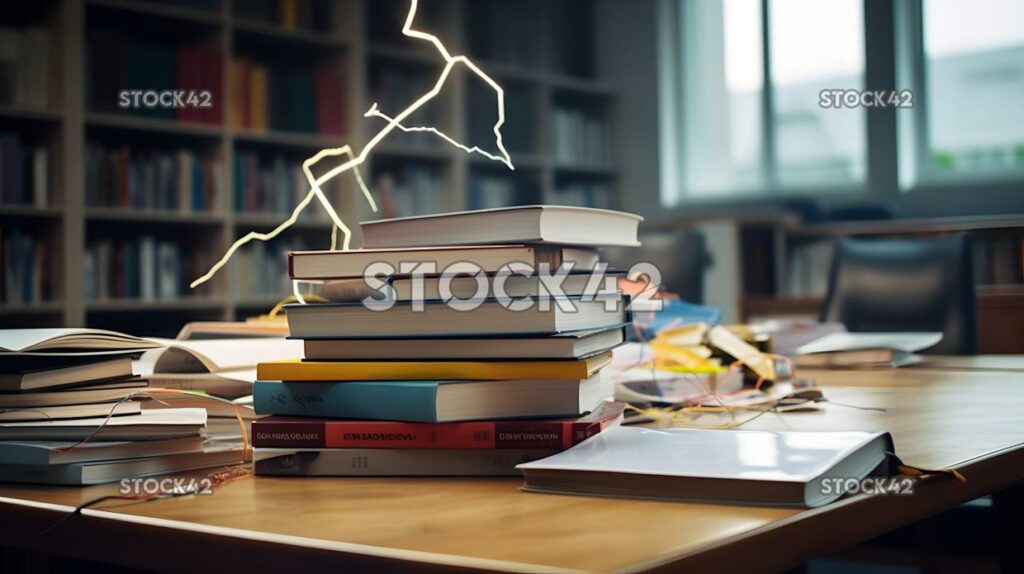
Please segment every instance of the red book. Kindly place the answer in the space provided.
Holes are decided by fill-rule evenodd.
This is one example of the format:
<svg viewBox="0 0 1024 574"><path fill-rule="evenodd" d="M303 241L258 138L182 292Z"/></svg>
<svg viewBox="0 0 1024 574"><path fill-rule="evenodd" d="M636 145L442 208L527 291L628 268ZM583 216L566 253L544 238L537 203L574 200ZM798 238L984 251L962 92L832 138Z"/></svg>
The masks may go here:
<svg viewBox="0 0 1024 574"><path fill-rule="evenodd" d="M344 103L341 93L340 82L340 76L336 71L325 70L317 73L316 80L317 130L324 135L341 135L340 120Z"/></svg>
<svg viewBox="0 0 1024 574"><path fill-rule="evenodd" d="M363 421L272 416L256 420L252 424L253 446L280 448L368 448L391 449L509 449L542 448L566 449L621 421L624 408L623 403L605 403L602 407L587 416L577 419L512 420L448 423L411 423L387 421Z"/></svg>
<svg viewBox="0 0 1024 574"><path fill-rule="evenodd" d="M177 52L177 88L185 91L185 96L187 99L192 92L198 88L200 82L197 49L185 46L180 46ZM177 121L195 122L200 120L201 110L192 106L186 101L186 105L177 109Z"/></svg>

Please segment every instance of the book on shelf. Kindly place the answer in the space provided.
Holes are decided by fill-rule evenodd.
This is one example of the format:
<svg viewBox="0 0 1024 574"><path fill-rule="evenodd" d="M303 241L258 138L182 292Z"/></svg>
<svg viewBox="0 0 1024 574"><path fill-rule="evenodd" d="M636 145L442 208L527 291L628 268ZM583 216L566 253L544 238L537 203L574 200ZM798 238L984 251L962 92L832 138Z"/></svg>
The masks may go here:
<svg viewBox="0 0 1024 574"><path fill-rule="evenodd" d="M559 419L527 419L449 423L411 423L392 421L375 421L301 418L297 417L269 416L253 422L253 446L264 448L365 448L388 449L519 449L523 448L562 449L568 448L621 421L624 409L623 403L604 403L593 412L582 417Z"/></svg>
<svg viewBox="0 0 1024 574"><path fill-rule="evenodd" d="M468 188L468 202L471 210L497 209L521 204L528 195L523 182L507 174L495 174L475 170L470 173Z"/></svg>
<svg viewBox="0 0 1024 574"><path fill-rule="evenodd" d="M552 111L552 146L554 159L557 163L574 166L607 166L611 161L611 140L609 124L605 118L578 108L557 104Z"/></svg>
<svg viewBox="0 0 1024 574"><path fill-rule="evenodd" d="M207 443L203 450L137 458L39 465L31 464L14 464L0 463L0 481L63 485L89 485L116 482L125 478L138 478L169 473L239 464L243 462L243 451L240 443L218 444Z"/></svg>
<svg viewBox="0 0 1024 574"><path fill-rule="evenodd" d="M165 120L214 124L223 124L223 103L221 99L224 81L222 69L223 53L216 48L200 45L178 44L134 38L129 31L98 27L90 30L87 53L90 83L87 89L87 108L98 112L121 113ZM186 90L184 106L150 106L141 101L141 93L131 94L142 87L159 92L167 90Z"/></svg>
<svg viewBox="0 0 1024 574"><path fill-rule="evenodd" d="M346 133L345 90L343 76L339 71L330 69L310 70L279 65L262 64L247 58L234 58L229 67L229 81L233 87L231 107L233 111L231 117L234 127L259 131L272 130L337 136Z"/></svg>
<svg viewBox="0 0 1024 574"><path fill-rule="evenodd" d="M466 41L469 49L468 53L477 58L531 68L537 65L541 57L540 48L543 44L537 37L537 27L532 13L521 4L514 2L472 2L466 4Z"/></svg>
<svg viewBox="0 0 1024 574"><path fill-rule="evenodd" d="M20 134L12 132L0 132L0 205L28 205L38 208L46 208L49 204L49 169L50 165L49 150L44 145L32 145L23 141Z"/></svg>
<svg viewBox="0 0 1024 574"><path fill-rule="evenodd" d="M308 242L304 236L292 236L273 244L262 242L252 242L236 252L229 264L230 284L236 296L241 298L248 297L266 298L270 300L265 304L268 310L275 303L292 293L292 286L287 274L287 253L291 251L302 251L308 249Z"/></svg>
<svg viewBox="0 0 1024 574"><path fill-rule="evenodd" d="M435 213L444 208L444 195L442 177L438 169L410 162L394 167L374 169L374 188L380 197L382 213L390 217Z"/></svg>
<svg viewBox="0 0 1024 574"><path fill-rule="evenodd" d="M587 181L582 180L558 184L554 190L551 199L553 203L560 205L586 207L605 208L609 207L611 195L609 185L603 182Z"/></svg>
<svg viewBox="0 0 1024 574"><path fill-rule="evenodd" d="M361 222L364 248L422 247L452 245L534 243L598 246L638 246L637 229L643 218L633 214L607 210L545 205L534 205L508 208L459 212Z"/></svg>
<svg viewBox="0 0 1024 574"><path fill-rule="evenodd" d="M606 352L579 359L530 361L524 359L505 361L446 361L438 360L412 361L316 361L296 359L281 361L261 360L257 368L257 378L263 380L323 382L362 381L433 380L482 380L570 378L583 379L588 378L611 361L611 352Z"/></svg>
<svg viewBox="0 0 1024 574"><path fill-rule="evenodd" d="M2 300L5 305L38 304L48 300L51 295L52 286L47 268L51 263L49 246L41 239L28 233L18 226L0 229L0 253L2 257L0 264L0 289L2 293Z"/></svg>
<svg viewBox="0 0 1024 574"><path fill-rule="evenodd" d="M383 59L370 60L368 84L370 101L376 102L381 110L392 111L405 109L412 102L433 89L436 79L431 70ZM443 145L436 135L425 131L406 132L397 130L388 135L389 143L420 148L439 148ZM414 121L416 125L437 126L443 130L446 117L442 111L440 102L436 98L427 102L414 113L407 121Z"/></svg>
<svg viewBox="0 0 1024 574"><path fill-rule="evenodd" d="M86 146L85 202L87 207L112 207L126 209L179 211L183 213L215 212L220 210L223 194L223 171L220 161L202 157L194 151L185 148L174 150L148 149L129 146L111 147L90 141Z"/></svg>
<svg viewBox="0 0 1024 574"><path fill-rule="evenodd" d="M512 449L381 449L372 448L358 449L264 449L256 450L254 468L256 476L484 476L513 476L519 473L514 469L518 464L544 458L556 453L558 449L542 448Z"/></svg>
<svg viewBox="0 0 1024 574"><path fill-rule="evenodd" d="M329 31L331 1L327 0L246 0L248 1L233 3L234 15L239 18L247 19L280 26L285 29L290 30L300 29L320 31L324 32Z"/></svg>
<svg viewBox="0 0 1024 574"><path fill-rule="evenodd" d="M299 280L321 280L355 278L363 278L372 263L386 263L396 270L396 275L404 275L400 270L402 262L432 263L436 269L432 274L440 274L448 267L456 263L465 262L476 266L486 273L497 272L511 262L525 263L536 269L546 263L553 271L564 265L572 265L572 270L591 270L598 263L599 253L594 249L567 247L552 245L493 245L417 248L397 248L365 249L350 251L301 251L288 253L289 277Z"/></svg>
<svg viewBox="0 0 1024 574"><path fill-rule="evenodd" d="M48 28L32 26L14 28L0 26L0 104L35 109L48 109L50 105L50 58L51 34Z"/></svg>
<svg viewBox="0 0 1024 574"><path fill-rule="evenodd" d="M293 337L306 338L430 337L449 337L461 335L487 336L517 334L551 334L616 326L627 322L628 316L624 302L604 299L563 298L537 300L527 310L517 311L496 300L469 301L474 307L472 312L466 312L439 301L423 301L421 311L411 302L394 302L386 312L369 308L360 303L329 303L312 305L290 304L285 306L289 328Z"/></svg>
<svg viewBox="0 0 1024 574"><path fill-rule="evenodd" d="M606 283L592 283L597 275L581 272L564 275L559 285L561 293L551 294L554 290L545 285L538 276L509 275L499 280L497 274L487 274L487 286L482 290L475 276L457 276L449 280L434 276L418 278L406 277L392 277L378 289L374 289L363 279L324 280L319 295L330 302L351 302L362 301L367 298L379 299L383 297L391 297L397 301L428 300L442 300L442 282L446 285L451 297L459 299L471 299L479 296L493 298L498 296L496 282L501 281L504 296L515 299L527 297L535 298L556 296L581 297L596 286L596 296L621 296L617 281L625 277L625 273L617 272L604 273L603 279ZM552 265L552 269L558 269L558 265ZM579 269L588 269L585 265Z"/></svg>
<svg viewBox="0 0 1024 574"><path fill-rule="evenodd" d="M845 484L868 476L892 461L893 443L888 433L849 431L820 432L731 430L727 432L708 429L654 429L631 427L613 427L569 449L545 459L517 466L525 475L524 490L533 492L750 504L815 507L824 505L840 497L849 486ZM754 462L745 453L765 453Z"/></svg>
<svg viewBox="0 0 1024 574"><path fill-rule="evenodd" d="M337 418L352 418L417 422L448 422L529 417L561 417L578 415L592 410L611 394L611 386L597 375L589 379L468 381L364 381L334 383L306 382L257 381L253 385L253 401L257 414L269 414Z"/></svg>
<svg viewBox="0 0 1024 574"><path fill-rule="evenodd" d="M281 153L268 154L264 152L236 149L233 161L234 182L233 207L235 213L244 214L265 214L290 215L296 204L302 200L309 190L309 186L298 159L287 158ZM328 191L332 186L325 186Z"/></svg>
<svg viewBox="0 0 1024 574"><path fill-rule="evenodd" d="M202 286L195 290L189 289L188 281L204 272L213 264L216 254L204 249L196 248L186 251L186 247L171 240L158 240L152 236L143 235L136 238L120 241L99 238L87 246L83 263L83 283L86 301L121 299L147 301L174 300L187 296L194 297L208 294L212 289L208 286Z"/></svg>
<svg viewBox="0 0 1024 574"><path fill-rule="evenodd" d="M309 360L342 360L365 359L394 360L433 359L437 360L474 359L572 359L607 351L621 344L625 339L625 330L622 326L605 329L577 331L553 335L517 337L513 336L425 339L380 338L372 339L308 339L304 341L304 357Z"/></svg>

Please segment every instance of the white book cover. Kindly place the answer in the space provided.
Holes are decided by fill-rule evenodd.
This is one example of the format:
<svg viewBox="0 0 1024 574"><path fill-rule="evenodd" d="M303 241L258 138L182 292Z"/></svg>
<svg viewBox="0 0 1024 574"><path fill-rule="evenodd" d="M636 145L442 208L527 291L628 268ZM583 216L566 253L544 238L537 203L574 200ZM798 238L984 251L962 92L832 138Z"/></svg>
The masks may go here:
<svg viewBox="0 0 1024 574"><path fill-rule="evenodd" d="M858 333L842 332L834 332L796 348L797 355L820 353L885 349L913 353L932 347L942 339L942 332L862 332Z"/></svg>
<svg viewBox="0 0 1024 574"><path fill-rule="evenodd" d="M718 430L681 428L655 429L636 427L615 427L598 434L568 450L542 460L519 465L519 470L539 469L602 472L766 481L807 482L819 476L868 443L885 434L881 432L846 431L826 432L779 432L744 430Z"/></svg>

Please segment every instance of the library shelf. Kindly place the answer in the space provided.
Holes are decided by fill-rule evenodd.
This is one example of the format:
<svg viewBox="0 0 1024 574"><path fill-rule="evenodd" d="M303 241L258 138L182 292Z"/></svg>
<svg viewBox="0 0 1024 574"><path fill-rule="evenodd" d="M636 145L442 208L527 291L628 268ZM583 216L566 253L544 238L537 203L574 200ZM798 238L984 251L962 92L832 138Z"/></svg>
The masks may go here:
<svg viewBox="0 0 1024 574"><path fill-rule="evenodd" d="M227 130L236 143L269 145L314 150L330 147L340 147L349 142L342 136L326 136L313 133L291 132L275 130L256 130L234 127Z"/></svg>
<svg viewBox="0 0 1024 574"><path fill-rule="evenodd" d="M156 2L145 2L137 0L87 0L87 6L110 10L121 11L143 16L176 20L187 23L210 26L219 26L224 24L222 12Z"/></svg>
<svg viewBox="0 0 1024 574"><path fill-rule="evenodd" d="M60 219L63 213L62 209L58 207L38 207L31 205L7 204L0 204L0 217L13 217L24 218L47 219Z"/></svg>
<svg viewBox="0 0 1024 574"><path fill-rule="evenodd" d="M224 132L223 127L216 124L210 124L140 117L123 114L103 112L87 112L86 117L86 126L109 129L126 130L203 138L220 138Z"/></svg>
<svg viewBox="0 0 1024 574"><path fill-rule="evenodd" d="M0 304L0 315L14 315L18 316L31 315L51 315L62 314L64 311L64 304L60 301L45 301L47 302L14 305L4 304Z"/></svg>
<svg viewBox="0 0 1024 574"><path fill-rule="evenodd" d="M246 18L242 18L235 16L231 25L235 34L239 36L248 36L254 39L259 39L274 43L287 44L293 46L332 50L348 47L349 42L344 38L322 31L299 28L289 29L277 24Z"/></svg>
<svg viewBox="0 0 1024 574"><path fill-rule="evenodd" d="M88 220L114 223L115 222L144 223L169 223L196 226L221 226L226 219L225 214L214 212L186 212L171 210L151 210L120 208L87 207L85 213Z"/></svg>
<svg viewBox="0 0 1024 574"><path fill-rule="evenodd" d="M0 105L0 118L7 120L20 120L37 122L42 123L60 123L63 118L62 113L48 109L23 106L9 105Z"/></svg>
<svg viewBox="0 0 1024 574"><path fill-rule="evenodd" d="M239 213L234 214L234 226L237 228L252 228L263 229L275 227L282 223L288 218L290 214ZM302 230L330 230L332 224L330 220L320 218L316 219L304 218L300 218L291 225L291 229Z"/></svg>
<svg viewBox="0 0 1024 574"><path fill-rule="evenodd" d="M152 300L132 299L114 299L86 301L85 305L87 313L156 312L201 311L222 309L227 301L221 298L184 297L176 299L156 299Z"/></svg>

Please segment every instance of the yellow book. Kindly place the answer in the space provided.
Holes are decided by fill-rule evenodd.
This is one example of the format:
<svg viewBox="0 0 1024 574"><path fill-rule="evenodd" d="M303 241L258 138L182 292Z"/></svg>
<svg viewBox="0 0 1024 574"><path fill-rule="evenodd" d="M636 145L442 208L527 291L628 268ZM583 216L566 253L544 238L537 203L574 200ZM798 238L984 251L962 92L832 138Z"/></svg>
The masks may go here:
<svg viewBox="0 0 1024 574"><path fill-rule="evenodd" d="M281 0L279 5L280 7L280 21L282 26L286 29L295 29L297 22L297 0Z"/></svg>
<svg viewBox="0 0 1024 574"><path fill-rule="evenodd" d="M251 101L251 116L252 128L259 130L267 130L267 70L264 66L256 65L252 65L250 73L250 80L252 83L250 95Z"/></svg>
<svg viewBox="0 0 1024 574"><path fill-rule="evenodd" d="M316 381L333 382L337 381L412 380L531 380L554 379L586 379L611 361L611 352L607 352L578 360L473 361L310 361L294 360L263 362L257 365L257 376L258 380L283 381Z"/></svg>
<svg viewBox="0 0 1024 574"><path fill-rule="evenodd" d="M229 109L229 117L230 125L237 128L241 127L245 127L244 114L245 100L248 96L247 75L247 62L239 59L233 59L230 64L229 71L229 78L231 102Z"/></svg>

